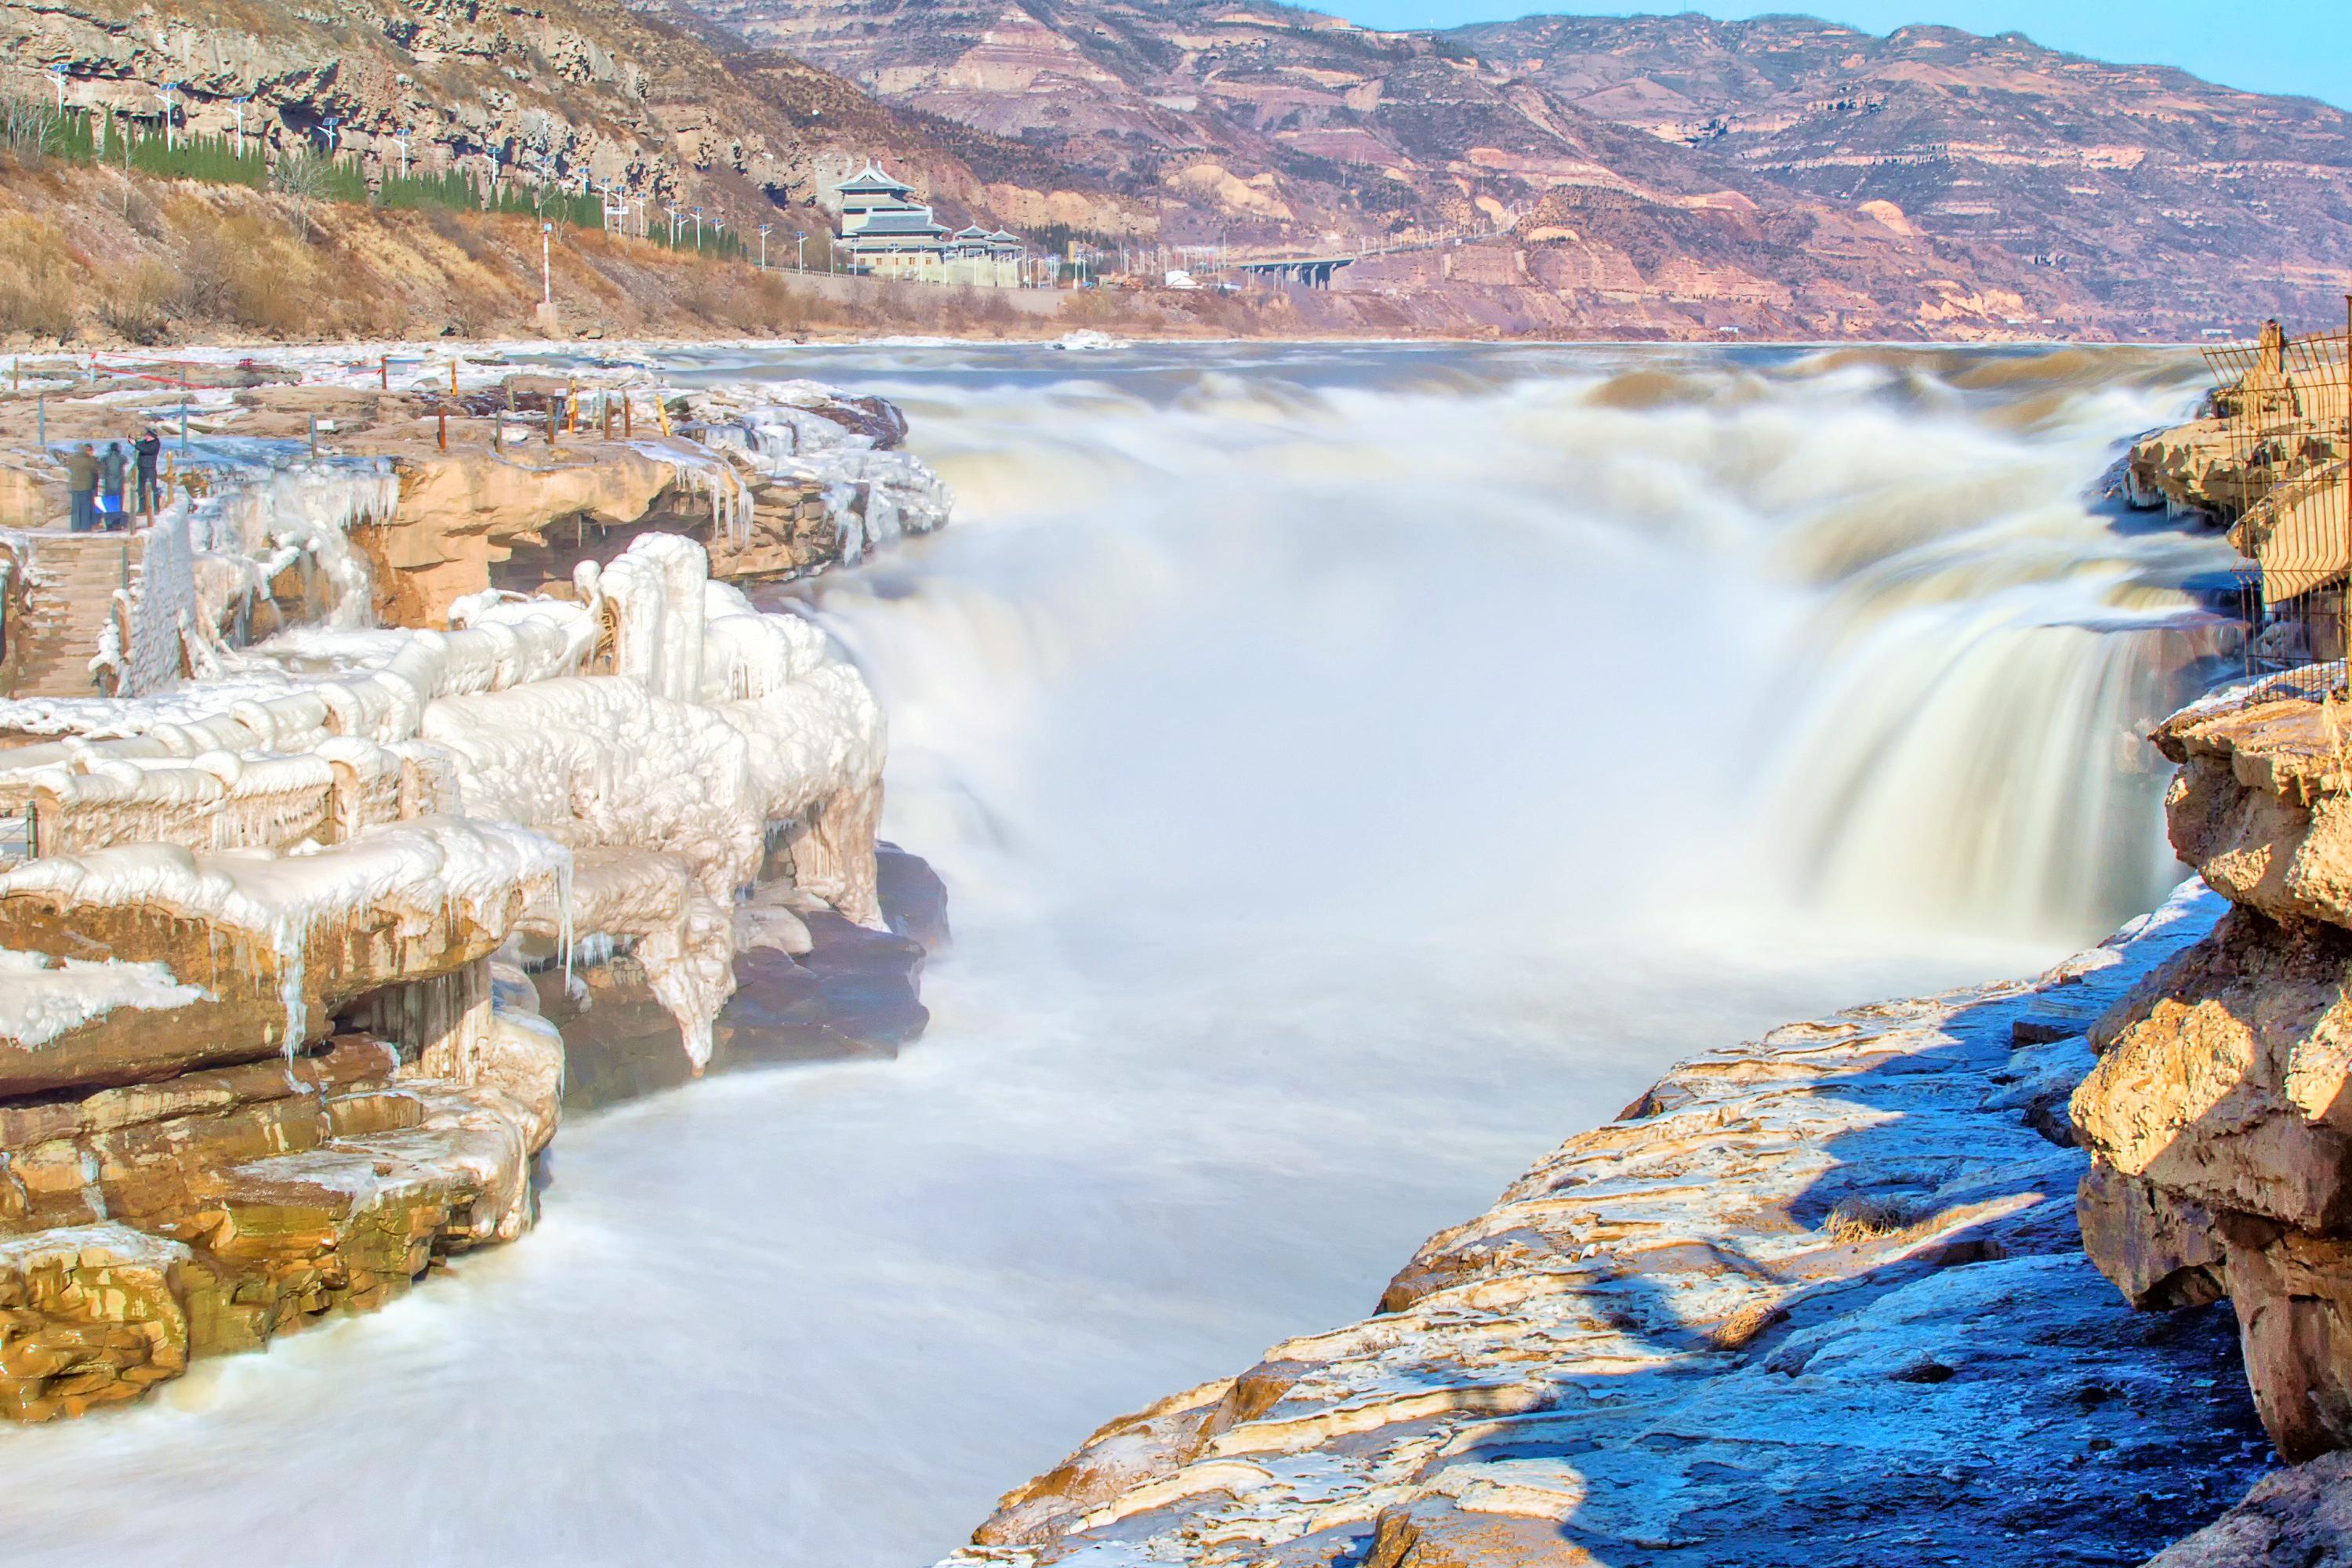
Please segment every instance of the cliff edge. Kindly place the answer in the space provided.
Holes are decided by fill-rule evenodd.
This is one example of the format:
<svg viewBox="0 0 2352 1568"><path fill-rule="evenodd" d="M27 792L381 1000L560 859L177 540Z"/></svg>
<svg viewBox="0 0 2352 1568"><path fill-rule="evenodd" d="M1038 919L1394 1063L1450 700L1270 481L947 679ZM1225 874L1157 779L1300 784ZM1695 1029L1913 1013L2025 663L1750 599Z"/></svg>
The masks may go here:
<svg viewBox="0 0 2352 1568"><path fill-rule="evenodd" d="M1010 1494L953 1564L1116 1563L1446 1565L2135 1562L2212 1517L2256 1475L2264 1445L2240 1387L2227 1321L2210 1310L2148 1319L2125 1310L2081 1253L2070 1197L2086 1166L2065 1125L2065 1098L2095 1063L2084 1033L2107 1007L2205 942L2226 904L2195 886L2116 939L2032 981L1854 1009L1683 1063L1612 1123L1569 1140L1474 1221L1430 1239L1361 1322L1274 1346L1257 1364L1105 1426L1058 1467Z"/></svg>

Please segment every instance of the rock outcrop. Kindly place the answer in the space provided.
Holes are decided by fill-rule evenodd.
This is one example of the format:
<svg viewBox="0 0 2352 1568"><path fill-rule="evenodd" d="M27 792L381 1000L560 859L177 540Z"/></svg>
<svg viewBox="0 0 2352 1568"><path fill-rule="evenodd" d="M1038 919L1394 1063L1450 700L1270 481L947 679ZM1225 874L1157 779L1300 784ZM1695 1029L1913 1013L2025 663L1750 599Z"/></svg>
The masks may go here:
<svg viewBox="0 0 2352 1568"><path fill-rule="evenodd" d="M2165 722L2154 740L2180 768L2166 802L2173 846L2232 907L2210 936L2153 973L2094 1031L2100 1061L2072 1099L2073 1121L2095 1161L2081 1192L2082 1226L2092 1258L2135 1305L2163 1308L2230 1297L2240 1322L2247 1375L2272 1440L2290 1461L2352 1446L2352 758L2333 699L2307 700L2293 687L2272 687L2252 700L2192 708Z"/></svg>
<svg viewBox="0 0 2352 1568"><path fill-rule="evenodd" d="M2221 901L2194 889L2116 940L2032 982L1857 1009L1684 1063L1610 1125L1575 1137L1528 1172L1484 1215L1429 1240L1364 1321L1273 1346L1257 1364L1107 1425L1059 1467L1011 1493L953 1563L994 1564L1504 1565L2120 1562L2134 1560L2210 1519L2252 1479L2260 1445L2219 1310L2150 1321L2126 1310L2080 1255L2069 1199L2084 1163L2064 1133L2063 1100L2091 1062L2083 1030L2121 994L2207 936Z"/></svg>
<svg viewBox="0 0 2352 1568"><path fill-rule="evenodd" d="M621 1029L664 1053L674 1082L710 1062L727 1002L746 991L725 1037L744 1059L887 1049L920 1031L920 942L886 931L881 861L892 861L893 902L935 941L944 900L875 838L886 743L881 713L861 677L808 619L762 612L711 573L710 533L745 575L810 570L946 518L945 490L896 444L905 429L888 405L792 384L649 403L650 432L580 433L577 388L540 410L537 446L504 435L510 387L482 415L501 431L477 452L416 441L412 394L290 387L212 405L211 464L186 476L144 531L148 573L109 628L126 689L115 696L1 702L0 1034L0 1417L39 1421L133 1397L204 1354L258 1346L329 1313L380 1305L458 1251L520 1236L535 1215L534 1162L558 1131L573 1025L601 986ZM493 589L494 552L551 531L573 519L580 549L559 596ZM323 398L341 449L294 460L238 420L313 419ZM249 645L236 634L258 605L310 621ZM784 533L762 532L759 498L782 493ZM611 1035L601 1014L576 1030L593 1058Z"/></svg>
<svg viewBox="0 0 2352 1568"><path fill-rule="evenodd" d="M2242 1503L2210 1525L2154 1558L2146 1568L2329 1568L2352 1561L2352 1455L2335 1454L2265 1477Z"/></svg>

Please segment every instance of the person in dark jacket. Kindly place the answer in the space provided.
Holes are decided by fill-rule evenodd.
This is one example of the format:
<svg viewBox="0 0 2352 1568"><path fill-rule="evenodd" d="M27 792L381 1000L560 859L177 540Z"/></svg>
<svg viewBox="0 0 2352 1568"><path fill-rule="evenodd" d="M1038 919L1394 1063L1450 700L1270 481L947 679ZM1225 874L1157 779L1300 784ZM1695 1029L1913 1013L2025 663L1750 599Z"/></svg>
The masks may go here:
<svg viewBox="0 0 2352 1568"><path fill-rule="evenodd" d="M157 432L151 426L144 431L134 446L137 492L136 504L138 511L151 516L159 509L158 464L162 443Z"/></svg>
<svg viewBox="0 0 2352 1568"><path fill-rule="evenodd" d="M99 483L101 510L104 514L103 526L110 531L124 527L124 500L130 467L129 453L121 442L110 442L99 461Z"/></svg>
<svg viewBox="0 0 2352 1568"><path fill-rule="evenodd" d="M90 445L86 442L67 454L64 462L71 506L69 531L79 533L92 531L97 526L95 495L98 479L98 459Z"/></svg>

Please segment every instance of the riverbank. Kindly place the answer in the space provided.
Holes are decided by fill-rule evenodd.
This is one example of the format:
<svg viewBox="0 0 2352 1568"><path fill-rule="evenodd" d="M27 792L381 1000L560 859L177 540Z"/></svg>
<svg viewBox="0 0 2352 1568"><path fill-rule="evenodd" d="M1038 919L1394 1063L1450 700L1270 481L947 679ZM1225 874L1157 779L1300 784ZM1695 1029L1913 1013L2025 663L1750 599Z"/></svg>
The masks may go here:
<svg viewBox="0 0 2352 1568"><path fill-rule="evenodd" d="M529 1241L474 1253L396 1304L247 1357L208 1359L135 1411L0 1435L0 1543L26 1564L192 1553L191 1516L274 1548L289 1496L335 1495L338 1535L372 1563L633 1562L668 1552L890 1568L949 1552L1012 1479L1047 1468L1107 1415L1248 1364L1269 1342L1361 1315L1420 1239L1477 1211L1568 1128L1598 1125L1691 1050L1852 1003L2037 971L2162 896L2155 773L2116 768L2120 741L2202 668L2194 600L2172 589L2210 541L2074 503L2123 429L2176 417L2200 371L2155 355L1224 347L1093 355L896 345L863 350L645 350L639 436L655 391L814 375L905 409L917 453L957 495L956 525L781 590L848 650L891 723L889 837L933 859L956 892L958 959L925 973L925 1040L894 1060L846 1058L793 1072L717 1072L691 1088L566 1116ZM454 1430L497 1464L446 1464ZM341 355L353 391L379 367ZM2067 845L2067 877L2035 877Z"/></svg>
<svg viewBox="0 0 2352 1568"><path fill-rule="evenodd" d="M2155 1321L2133 1314L2082 1255L2073 1194L2088 1163L2071 1141L2065 1100L2095 1061L2082 1036L2092 1019L2212 927L2222 902L2193 889L2106 943L2030 981L1857 1008L1703 1055L1674 1069L1610 1125L1571 1139L1521 1176L1493 1208L1427 1242L1362 1322L1273 1345L1255 1365L1107 1425L1055 1469L1011 1494L952 1563L1423 1563L1801 1564L2137 1563L2232 1503L2267 1462L2225 1309Z"/></svg>
<svg viewBox="0 0 2352 1568"><path fill-rule="evenodd" d="M1103 1426L1059 1465L1008 1494L953 1565L1225 1562L1277 1567L1619 1563L2137 1563L2163 1548L2166 1565L2336 1560L2343 1526L2326 1499L2335 1460L2268 1478L2240 1509L2223 1512L2275 1457L2300 1462L2345 1441L2342 1059L2345 755L2323 666L2198 702L2158 725L2170 848L2201 877L2109 942L2030 981L1858 1007L1684 1062L1606 1125L1542 1159L1481 1216L1433 1237L1358 1323L1277 1343L1247 1371L1181 1392ZM2245 437L2212 419L2145 438L2116 469L2123 500L2205 522L2246 510ZM2224 392L2222 408L2311 419L2315 394L2294 400ZM2289 654L2218 626L2212 668ZM2249 554L2267 536L2249 521L2231 536ZM2324 433L2289 448L2324 464Z"/></svg>
<svg viewBox="0 0 2352 1568"><path fill-rule="evenodd" d="M505 363L447 358L425 376L376 365L231 361L23 365L0 410L0 1417L38 1424L143 1397L201 1358L257 1348L331 1317L382 1308L463 1254L530 1231L562 1114L677 1087L715 1067L888 1054L922 1032L921 963L946 938L945 891L919 859L877 841L887 726L856 668L803 616L756 608L737 586L807 578L946 521L950 497L899 445L907 423L890 404L799 383L669 391L641 373L529 377ZM126 444L169 423L173 436L121 531L75 531L65 517L73 450Z"/></svg>

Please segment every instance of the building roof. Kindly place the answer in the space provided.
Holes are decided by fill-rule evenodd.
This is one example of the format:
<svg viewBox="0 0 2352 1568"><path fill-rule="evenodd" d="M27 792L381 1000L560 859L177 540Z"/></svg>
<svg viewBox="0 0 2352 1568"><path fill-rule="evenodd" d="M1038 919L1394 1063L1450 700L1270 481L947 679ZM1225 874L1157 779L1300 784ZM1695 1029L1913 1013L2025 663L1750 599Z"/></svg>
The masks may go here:
<svg viewBox="0 0 2352 1568"><path fill-rule="evenodd" d="M990 237L988 233L974 223L955 233L954 237L959 240L976 239L984 239Z"/></svg>
<svg viewBox="0 0 2352 1568"><path fill-rule="evenodd" d="M867 214L850 234L849 237L915 235L945 236L948 232L944 226L934 221L929 209L925 207L908 207L880 210Z"/></svg>
<svg viewBox="0 0 2352 1568"><path fill-rule="evenodd" d="M1018 245L1023 243L1017 237L1006 231L1001 229L988 236L992 241L1008 243Z"/></svg>
<svg viewBox="0 0 2352 1568"><path fill-rule="evenodd" d="M890 177L873 163L869 163L835 187L837 194L858 193L911 195L913 187Z"/></svg>
<svg viewBox="0 0 2352 1568"><path fill-rule="evenodd" d="M845 243L848 249L855 253L871 250L935 250L943 248L943 242L936 236L925 234L869 236L863 235L850 237Z"/></svg>

